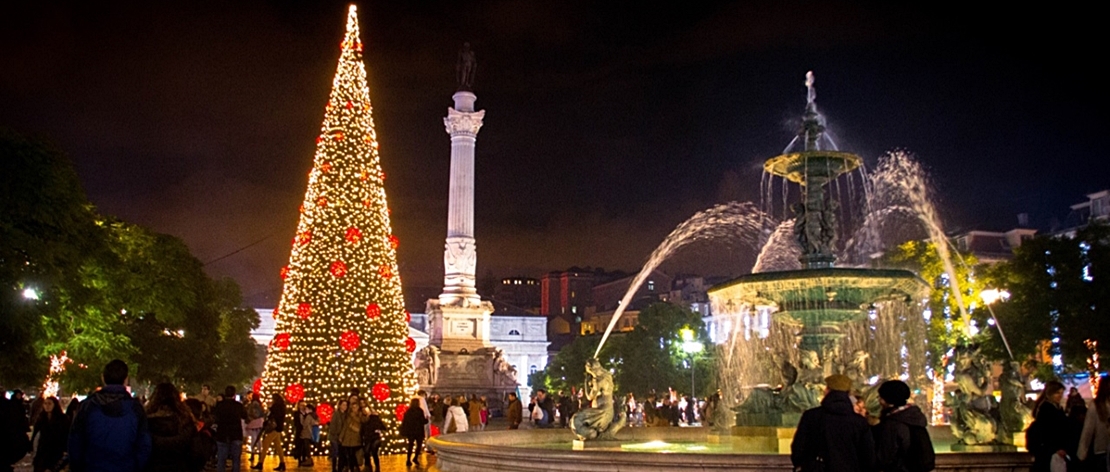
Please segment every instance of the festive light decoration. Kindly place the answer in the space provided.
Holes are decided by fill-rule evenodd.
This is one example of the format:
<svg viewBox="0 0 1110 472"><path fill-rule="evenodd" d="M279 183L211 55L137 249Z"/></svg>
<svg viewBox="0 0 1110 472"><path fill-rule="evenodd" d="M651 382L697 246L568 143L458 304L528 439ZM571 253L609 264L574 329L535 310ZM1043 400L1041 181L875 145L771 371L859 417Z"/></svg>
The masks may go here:
<svg viewBox="0 0 1110 472"><path fill-rule="evenodd" d="M290 335L287 333L280 333L275 336L271 342L274 347L281 351L286 351L289 347L291 342L290 339Z"/></svg>
<svg viewBox="0 0 1110 472"><path fill-rule="evenodd" d="M373 397L379 401L384 401L390 397L390 389L388 385L384 383L378 383L373 386L371 393Z"/></svg>
<svg viewBox="0 0 1110 472"><path fill-rule="evenodd" d="M284 266L280 271L280 278L284 281L287 277L289 272L289 268L288 266Z"/></svg>
<svg viewBox="0 0 1110 472"><path fill-rule="evenodd" d="M48 375L43 385L41 397L45 398L58 396L60 388L58 378L65 370L65 365L71 362L67 355L66 351L63 350L59 355L51 355L51 363Z"/></svg>
<svg viewBox="0 0 1110 472"><path fill-rule="evenodd" d="M406 351L410 353L414 352L416 348L416 343L414 339L410 337L405 340Z"/></svg>
<svg viewBox="0 0 1110 472"><path fill-rule="evenodd" d="M300 384L292 384L285 388L284 394L286 401L291 404L295 404L304 398L305 391L303 386Z"/></svg>
<svg viewBox="0 0 1110 472"><path fill-rule="evenodd" d="M356 332L352 331L345 331L340 337L340 345L344 350L349 351L354 351L360 346L361 342L360 338Z"/></svg>
<svg viewBox="0 0 1110 472"><path fill-rule="evenodd" d="M1100 363L1098 351L1098 340L1088 339L1083 342L1091 353L1087 360L1088 371L1090 375L1090 383L1093 396L1097 394L1100 387L1101 380L1100 375Z"/></svg>
<svg viewBox="0 0 1110 472"><path fill-rule="evenodd" d="M281 392L290 402L299 397L312 404L334 406L354 388L373 392L379 411L394 411L406 404L417 386L406 342L408 334L401 282L397 269L396 249L390 239L392 232L369 93L355 6L350 7L337 70L323 118L288 266L274 331L290 335L291 343L283 350L274 345L269 349L261 389L265 396ZM383 453L402 453L404 442L397 432L399 421L386 413ZM325 433L320 444L313 449L314 454L326 453L329 441ZM293 447L292 428L286 428L286 448Z"/></svg>
<svg viewBox="0 0 1110 472"><path fill-rule="evenodd" d="M330 423L334 413L334 408L328 403L322 403L317 407L316 411L320 424L323 425Z"/></svg>
<svg viewBox="0 0 1110 472"><path fill-rule="evenodd" d="M395 409L395 414L397 421L401 421L409 408L407 404L399 404Z"/></svg>

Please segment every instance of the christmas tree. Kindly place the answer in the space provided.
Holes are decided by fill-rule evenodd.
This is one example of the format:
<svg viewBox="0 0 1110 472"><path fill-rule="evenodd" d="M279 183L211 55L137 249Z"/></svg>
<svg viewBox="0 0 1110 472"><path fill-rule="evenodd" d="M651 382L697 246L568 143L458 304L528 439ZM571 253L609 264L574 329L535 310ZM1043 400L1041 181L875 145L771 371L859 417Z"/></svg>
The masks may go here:
<svg viewBox="0 0 1110 472"><path fill-rule="evenodd" d="M337 403L357 387L389 428L383 446L384 452L402 452L403 441L396 432L416 384L410 356L416 345L408 335L408 313L404 310L401 281L397 269L397 239L392 234L377 141L374 128L355 5L351 5L339 62L317 146L288 266L281 270L284 286L280 305L275 309L276 333L270 344L263 377L256 387L267 398L275 392L286 398L291 419L295 402L302 399L317 406L322 423L328 422ZM292 428L286 427L286 445L292 445Z"/></svg>

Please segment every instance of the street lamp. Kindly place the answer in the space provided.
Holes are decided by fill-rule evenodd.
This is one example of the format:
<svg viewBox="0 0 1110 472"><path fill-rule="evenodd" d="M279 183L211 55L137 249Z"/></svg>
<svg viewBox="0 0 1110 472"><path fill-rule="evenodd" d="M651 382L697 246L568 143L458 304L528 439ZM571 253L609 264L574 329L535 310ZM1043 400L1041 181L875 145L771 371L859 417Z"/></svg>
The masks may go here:
<svg viewBox="0 0 1110 472"><path fill-rule="evenodd" d="M702 343L695 340L695 332L691 329L685 328L679 331L683 341L682 345L682 349L690 358L691 380L691 401L694 401L695 395L695 379L694 354L701 352L704 347Z"/></svg>
<svg viewBox="0 0 1110 472"><path fill-rule="evenodd" d="M22 293L23 298L30 300L39 300L39 294L34 288L28 287L23 290Z"/></svg>

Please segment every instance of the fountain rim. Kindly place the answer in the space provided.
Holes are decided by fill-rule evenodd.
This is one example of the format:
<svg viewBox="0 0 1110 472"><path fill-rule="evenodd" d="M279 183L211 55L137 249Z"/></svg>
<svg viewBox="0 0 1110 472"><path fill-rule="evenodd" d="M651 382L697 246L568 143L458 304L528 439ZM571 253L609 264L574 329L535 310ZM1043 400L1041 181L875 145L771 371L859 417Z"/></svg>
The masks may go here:
<svg viewBox="0 0 1110 472"><path fill-rule="evenodd" d="M709 287L707 292L711 294L745 283L826 278L842 278L846 277L870 279L914 279L921 291L928 291L930 285L917 274L911 271L899 269L880 269L860 268L832 267L830 268L800 269L785 271L774 271L746 274L730 280Z"/></svg>
<svg viewBox="0 0 1110 472"><path fill-rule="evenodd" d="M781 154L769 159L763 164L764 172L785 178L790 181L805 186L808 172L804 172L798 167L805 167L800 163L810 159L823 158L835 161L839 161L843 163L835 168L829 167L828 171L830 180L838 176L851 171L861 166L863 162L863 158L856 154L842 151L824 150L808 150ZM812 169L820 169L819 166Z"/></svg>

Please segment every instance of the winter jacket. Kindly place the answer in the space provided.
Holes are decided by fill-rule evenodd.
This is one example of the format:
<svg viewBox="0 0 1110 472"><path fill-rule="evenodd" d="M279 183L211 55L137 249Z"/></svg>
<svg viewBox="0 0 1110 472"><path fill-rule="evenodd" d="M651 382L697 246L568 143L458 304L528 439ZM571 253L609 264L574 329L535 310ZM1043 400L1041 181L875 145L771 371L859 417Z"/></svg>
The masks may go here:
<svg viewBox="0 0 1110 472"><path fill-rule="evenodd" d="M380 416L376 414L370 414L362 425L361 430L364 445L371 444L377 441L381 440L381 431L386 430L386 427Z"/></svg>
<svg viewBox="0 0 1110 472"><path fill-rule="evenodd" d="M467 432L468 428L468 422L465 414L460 406L452 405L447 410L443 431L444 433L455 432Z"/></svg>
<svg viewBox="0 0 1110 472"><path fill-rule="evenodd" d="M56 466L62 458L66 450L67 440L70 426L67 418L60 408L56 408L49 417L44 411L39 416L34 427L34 436L38 443L33 462L35 469L41 469L59 470Z"/></svg>
<svg viewBox="0 0 1110 472"><path fill-rule="evenodd" d="M317 414L313 412L310 412L306 414L302 414L298 413L299 419L301 426L301 431L298 437L309 440L313 440L312 427L319 425L319 420Z"/></svg>
<svg viewBox="0 0 1110 472"><path fill-rule="evenodd" d="M821 406L805 411L800 420L791 445L791 461L795 467L805 468L811 466L817 457L823 458L826 472L874 472L875 450L874 440L866 419L856 413L847 392L837 391L830 391L821 402Z"/></svg>
<svg viewBox="0 0 1110 472"><path fill-rule="evenodd" d="M935 466L935 456L911 458L911 451L934 451L927 429L928 423L926 417L919 408L911 404L884 411L880 423L871 428L875 441L877 470L884 472L902 472L932 470ZM925 444L914 444L915 437ZM911 465L910 460L921 461ZM912 434L915 430L918 434Z"/></svg>
<svg viewBox="0 0 1110 472"><path fill-rule="evenodd" d="M424 439L424 426L429 421L425 418L423 410L416 408L409 408L404 415L400 427L400 435L411 440L420 440Z"/></svg>
<svg viewBox="0 0 1110 472"><path fill-rule="evenodd" d="M339 437L340 445L344 447L358 447L362 445L361 438L361 431L362 423L366 421L366 418L358 407L353 407L348 409L348 411L343 421L343 428L340 433Z"/></svg>
<svg viewBox="0 0 1110 472"><path fill-rule="evenodd" d="M284 426L286 414L286 406L284 402L276 402L271 405L267 418L267 421L271 421L276 425L275 432L284 432Z"/></svg>
<svg viewBox="0 0 1110 472"><path fill-rule="evenodd" d="M189 413L174 411L168 408L161 408L147 415L152 444L151 457L143 470L151 472L188 472L194 462L193 451L193 439L198 434L196 424Z"/></svg>
<svg viewBox="0 0 1110 472"><path fill-rule="evenodd" d="M1082 429L1078 446L1077 454L1077 458L1081 461L1087 460L1088 456L1110 452L1110 434L1108 434L1107 426L1105 422L1100 420L1097 405L1092 405L1086 416Z"/></svg>
<svg viewBox="0 0 1110 472"><path fill-rule="evenodd" d="M82 403L72 426L68 444L70 467L73 472L135 472L143 469L150 457L152 444L146 416L139 402L133 398L122 385L108 385L91 395Z"/></svg>
<svg viewBox="0 0 1110 472"><path fill-rule="evenodd" d="M213 411L213 414L215 418L216 432L214 437L217 442L227 442L242 441L244 436L243 431L242 422L248 419L246 408L240 403L232 399L226 399L217 403Z"/></svg>
<svg viewBox="0 0 1110 472"><path fill-rule="evenodd" d="M345 426L346 413L336 410L333 414L330 422L328 423L327 434L328 441L334 446L340 446L340 439Z"/></svg>
<svg viewBox="0 0 1110 472"><path fill-rule="evenodd" d="M1035 472L1041 471L1046 472L1050 471L1051 458L1057 451L1062 450L1072 454L1078 441L1073 432L1072 421L1059 406L1046 401L1038 409L1035 419L1036 427L1030 425L1030 430L1036 429L1041 440L1041 445L1030 444L1029 450L1034 456L1034 463L1031 470Z"/></svg>
<svg viewBox="0 0 1110 472"><path fill-rule="evenodd" d="M519 426L522 422L523 418L522 413L522 405L519 399L516 399L511 402L509 406L507 415L510 425L515 426Z"/></svg>

